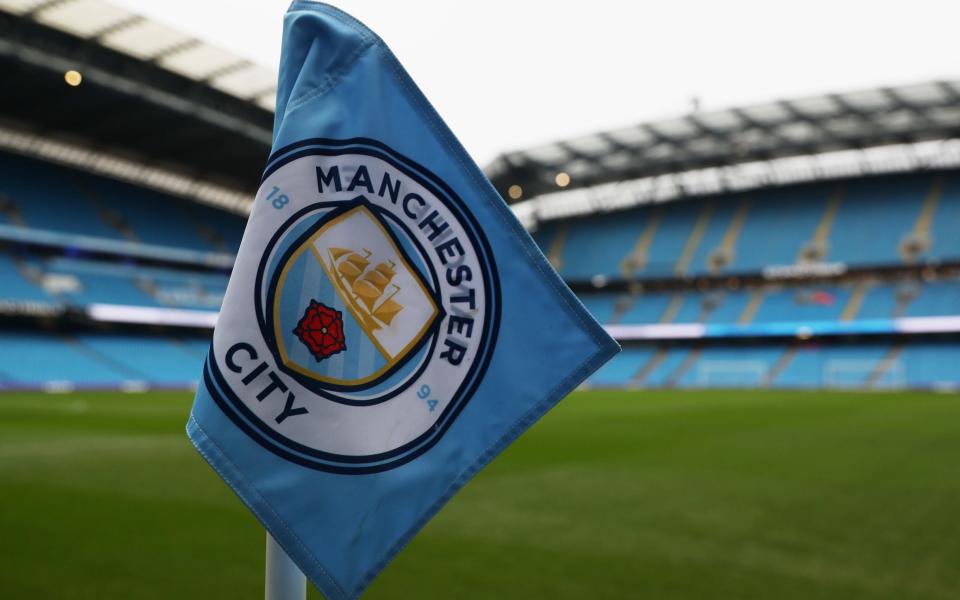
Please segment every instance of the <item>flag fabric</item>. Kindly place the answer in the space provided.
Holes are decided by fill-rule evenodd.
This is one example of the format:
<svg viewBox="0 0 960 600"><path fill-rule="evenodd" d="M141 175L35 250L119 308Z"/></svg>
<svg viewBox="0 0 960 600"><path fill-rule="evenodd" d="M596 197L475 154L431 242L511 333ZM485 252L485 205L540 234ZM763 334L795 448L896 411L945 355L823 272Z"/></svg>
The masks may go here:
<svg viewBox="0 0 960 600"><path fill-rule="evenodd" d="M331 600L356 598L391 559L461 487L504 448L619 349L572 294L383 42L354 18L325 4L297 1L285 15L273 145L233 269L186 432L200 453L230 486L315 585Z"/></svg>

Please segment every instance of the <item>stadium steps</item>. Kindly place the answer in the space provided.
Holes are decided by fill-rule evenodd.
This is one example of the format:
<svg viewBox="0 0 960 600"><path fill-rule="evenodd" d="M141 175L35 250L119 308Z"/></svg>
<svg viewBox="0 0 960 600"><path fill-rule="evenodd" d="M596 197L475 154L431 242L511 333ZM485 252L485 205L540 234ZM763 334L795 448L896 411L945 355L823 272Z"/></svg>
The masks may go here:
<svg viewBox="0 0 960 600"><path fill-rule="evenodd" d="M91 202L99 218L128 241L137 242L141 241L139 237L130 225L122 216L107 207L101 200L95 190L77 178L72 178L71 182L76 189Z"/></svg>
<svg viewBox="0 0 960 600"><path fill-rule="evenodd" d="M637 387L642 387L649 376L666 358L669 352L667 348L661 347L657 347L656 351L652 357L639 369L629 381L629 385Z"/></svg>
<svg viewBox="0 0 960 600"><path fill-rule="evenodd" d="M787 346L784 351L761 380L761 387L771 387L782 372L787 369L794 359L799 349L799 345L794 343Z"/></svg>
<svg viewBox="0 0 960 600"><path fill-rule="evenodd" d="M154 299L158 304L162 304L159 300L157 292L159 291L155 281L149 278L137 277L135 280L135 286L145 294Z"/></svg>
<svg viewBox="0 0 960 600"><path fill-rule="evenodd" d="M903 350L903 342L898 342L889 348L885 355L876 364L867 376L865 383L865 387L869 389L875 388L885 375L896 362L899 358Z"/></svg>
<svg viewBox="0 0 960 600"><path fill-rule="evenodd" d="M894 309L893 318L899 318L907 316L910 306L917 297L917 293L903 293L895 292L896 304Z"/></svg>
<svg viewBox="0 0 960 600"><path fill-rule="evenodd" d="M765 296L765 292L761 289L758 289L751 292L750 299L738 318L737 323L745 325L751 323L754 319L761 306Z"/></svg>
<svg viewBox="0 0 960 600"><path fill-rule="evenodd" d="M801 251L797 258L798 263L818 262L825 259L829 252L829 239L836 216L844 197L844 190L843 186L838 186L830 197L811 240Z"/></svg>
<svg viewBox="0 0 960 600"><path fill-rule="evenodd" d="M0 214L10 223L17 226L26 227L26 225L19 208L9 197L0 195Z"/></svg>
<svg viewBox="0 0 960 600"><path fill-rule="evenodd" d="M204 224L195 222L191 214L190 218L199 237L213 246L218 252L227 253L235 252L235 249L231 249L225 239L215 230Z"/></svg>
<svg viewBox="0 0 960 600"><path fill-rule="evenodd" d="M672 323L681 309L684 299L685 293L676 293L673 294L669 303L662 314L659 320L659 323Z"/></svg>
<svg viewBox="0 0 960 600"><path fill-rule="evenodd" d="M697 318L697 323L704 323L708 321L711 315L716 309L719 303L715 304L708 302L706 298L702 298L700 302L700 309Z"/></svg>
<svg viewBox="0 0 960 600"><path fill-rule="evenodd" d="M60 338L67 344L76 351L111 371L119 374L131 380L144 381L150 380L150 376L116 360L87 345L80 339L70 335L61 335Z"/></svg>
<svg viewBox="0 0 960 600"><path fill-rule="evenodd" d="M25 262L14 254L9 257L11 261L12 261L17 272L22 278L44 291L43 284L43 273L40 269Z"/></svg>
<svg viewBox="0 0 960 600"><path fill-rule="evenodd" d="M944 188L944 177L935 177L930 188L923 202L911 233L902 240L898 249L904 264L914 264L931 247L931 239L930 230L936 210Z"/></svg>
<svg viewBox="0 0 960 600"><path fill-rule="evenodd" d="M563 254L567 239L569 226L568 223L564 222L558 226L556 233L550 244L547 254L547 258L555 270L560 271L563 261Z"/></svg>
<svg viewBox="0 0 960 600"><path fill-rule="evenodd" d="M702 240L714 212L714 203L705 203L697 219L691 232L686 241L680 256L675 265L674 271L676 275L681 276L686 275Z"/></svg>
<svg viewBox="0 0 960 600"><path fill-rule="evenodd" d="M678 383L699 359L703 351L703 347L694 347L690 351L681 363L668 377L666 381L667 387L675 387Z"/></svg>
<svg viewBox="0 0 960 600"><path fill-rule="evenodd" d="M136 242L140 241L139 237L128 223L118 214L96 202L95 204L97 213L100 218L112 228L120 233L122 237L130 241Z"/></svg>
<svg viewBox="0 0 960 600"><path fill-rule="evenodd" d="M750 198L744 197L740 202L734 215L722 239L720 246L711 253L709 261L709 270L711 274L719 274L723 269L731 267L735 260L735 249L749 212L750 204Z"/></svg>
<svg viewBox="0 0 960 600"><path fill-rule="evenodd" d="M644 270L648 260L649 250L663 216L663 209L659 208L654 210L644 226L640 235L632 251L620 261L620 269L624 278L630 278L637 272Z"/></svg>
<svg viewBox="0 0 960 600"><path fill-rule="evenodd" d="M865 281L858 281L854 286L851 294L840 316L840 321L848 322L854 320L860 311L871 284Z"/></svg>
<svg viewBox="0 0 960 600"><path fill-rule="evenodd" d="M640 299L640 295L631 293L633 294L619 296L614 303L613 311L610 317L609 324L619 324L622 318L635 304Z"/></svg>

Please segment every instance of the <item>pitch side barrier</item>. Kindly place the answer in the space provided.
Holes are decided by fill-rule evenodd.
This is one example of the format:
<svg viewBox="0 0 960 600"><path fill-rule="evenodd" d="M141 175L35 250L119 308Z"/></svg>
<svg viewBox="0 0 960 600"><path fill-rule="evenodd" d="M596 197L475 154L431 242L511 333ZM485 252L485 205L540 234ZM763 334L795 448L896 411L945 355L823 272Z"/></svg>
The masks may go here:
<svg viewBox="0 0 960 600"><path fill-rule="evenodd" d="M619 341L721 338L795 337L803 339L822 336L960 333L960 315L928 317L908 317L892 319L871 319L847 322L837 321L790 321L744 324L703 324L695 323L606 325L605 329L613 337Z"/></svg>
<svg viewBox="0 0 960 600"><path fill-rule="evenodd" d="M780 321L745 324L704 324L698 323L605 325L606 331L617 340L625 341L636 340L767 337L795 337L804 338L822 336L859 335L925 334L960 333L960 315L946 316L905 317L892 319L869 319L846 322L842 321ZM212 311L127 306L121 305L94 304L86 307L87 316L93 321L212 328L219 313Z"/></svg>
<svg viewBox="0 0 960 600"><path fill-rule="evenodd" d="M831 320L819 321L779 321L745 324L706 324L698 323L605 325L604 329L618 341L721 338L795 337L803 339L822 336L855 335L938 334L960 333L960 315L945 316L906 317L891 319L867 319L847 322ZM217 321L218 311L106 304L89 304L84 307L85 316L89 321L120 324L151 325L211 329Z"/></svg>
<svg viewBox="0 0 960 600"><path fill-rule="evenodd" d="M130 393L140 393L152 391L196 391L198 381L166 382L156 382L137 380L128 380L86 383L51 380L49 381L32 383L10 382L0 382L0 393L11 392L43 392L51 394L67 394L80 391L106 391Z"/></svg>

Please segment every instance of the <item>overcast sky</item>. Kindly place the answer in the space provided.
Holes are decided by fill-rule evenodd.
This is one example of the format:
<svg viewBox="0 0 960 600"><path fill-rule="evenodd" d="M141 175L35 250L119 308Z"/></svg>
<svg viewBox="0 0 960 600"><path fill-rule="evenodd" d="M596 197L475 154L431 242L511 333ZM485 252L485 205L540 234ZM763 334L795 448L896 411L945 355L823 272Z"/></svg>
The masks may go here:
<svg viewBox="0 0 960 600"><path fill-rule="evenodd" d="M778 2L767 0L641 1L487 0L479 3L450 0L341 0L332 3L366 23L386 41L478 163L484 165L504 151L688 112L694 95L700 98L703 110L866 87L960 77L960 0L863 1L845 0ZM282 15L290 2L277 0L111 0L120 5L275 69L279 59Z"/></svg>

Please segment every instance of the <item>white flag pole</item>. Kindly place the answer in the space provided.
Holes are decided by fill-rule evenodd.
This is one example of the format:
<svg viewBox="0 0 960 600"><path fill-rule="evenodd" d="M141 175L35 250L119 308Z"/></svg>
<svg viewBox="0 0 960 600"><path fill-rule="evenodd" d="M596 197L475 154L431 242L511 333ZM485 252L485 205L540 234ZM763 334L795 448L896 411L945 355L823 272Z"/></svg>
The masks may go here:
<svg viewBox="0 0 960 600"><path fill-rule="evenodd" d="M266 538L265 585L265 600L306 600L306 580L304 575L281 547L268 532Z"/></svg>

